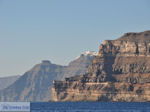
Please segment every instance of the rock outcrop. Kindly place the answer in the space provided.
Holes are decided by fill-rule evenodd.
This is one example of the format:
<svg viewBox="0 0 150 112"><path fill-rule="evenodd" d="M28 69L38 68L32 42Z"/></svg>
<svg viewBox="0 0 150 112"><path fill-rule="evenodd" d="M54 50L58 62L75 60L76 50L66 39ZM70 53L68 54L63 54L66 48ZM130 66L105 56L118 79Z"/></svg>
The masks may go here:
<svg viewBox="0 0 150 112"><path fill-rule="evenodd" d="M114 40L107 40L102 43L99 48L99 52L97 56L94 58L92 63L89 67L87 73L83 75L66 78L65 81L54 81L54 85L52 89L53 95L53 101L125 101L129 102L134 101L139 101L141 102L150 101L150 31L144 31L146 32L136 33L127 33L118 39Z"/></svg>

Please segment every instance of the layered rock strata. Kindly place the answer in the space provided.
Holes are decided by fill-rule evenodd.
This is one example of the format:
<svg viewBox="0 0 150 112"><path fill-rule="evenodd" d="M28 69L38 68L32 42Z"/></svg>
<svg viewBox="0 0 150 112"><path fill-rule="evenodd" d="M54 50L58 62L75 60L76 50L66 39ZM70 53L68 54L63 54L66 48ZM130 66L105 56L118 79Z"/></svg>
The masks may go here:
<svg viewBox="0 0 150 112"><path fill-rule="evenodd" d="M134 101L139 101L141 102L150 101L150 31L144 31L146 32L134 33L127 33L118 39L114 40L107 40L102 43L99 48L99 51L98 56L95 57L91 65L89 66L88 71L86 74L80 76L76 76L67 78L66 79L65 81L54 81L54 85L52 89L53 95L53 97L52 95L54 101L125 101L129 102Z"/></svg>

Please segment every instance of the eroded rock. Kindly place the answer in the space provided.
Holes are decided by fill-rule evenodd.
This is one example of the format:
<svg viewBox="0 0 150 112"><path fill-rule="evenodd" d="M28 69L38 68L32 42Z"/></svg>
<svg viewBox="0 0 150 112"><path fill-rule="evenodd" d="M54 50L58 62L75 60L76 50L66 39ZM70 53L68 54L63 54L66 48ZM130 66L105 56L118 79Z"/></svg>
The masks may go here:
<svg viewBox="0 0 150 112"><path fill-rule="evenodd" d="M134 101L138 101L142 102L146 101L150 101L150 31L144 31L146 32L136 33L127 33L120 38L115 40L107 40L102 43L99 48L99 52L98 55L94 58L93 62L90 67L89 65L88 71L87 73L81 76L77 76L66 78L66 80L64 81L54 81L54 87L52 88L53 96L53 100L56 101L125 101L129 102Z"/></svg>

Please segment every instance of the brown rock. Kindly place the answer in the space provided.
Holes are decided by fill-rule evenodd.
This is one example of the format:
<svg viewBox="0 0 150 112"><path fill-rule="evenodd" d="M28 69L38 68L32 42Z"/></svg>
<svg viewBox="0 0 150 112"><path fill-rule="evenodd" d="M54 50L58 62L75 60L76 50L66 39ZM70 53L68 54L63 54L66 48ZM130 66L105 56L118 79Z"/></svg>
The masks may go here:
<svg viewBox="0 0 150 112"><path fill-rule="evenodd" d="M136 33L127 33L120 38L115 40L107 40L102 43L99 48L99 55L94 58L93 62L89 68L87 73L81 76L76 76L68 78L66 78L66 81L55 81L54 83L54 87L52 88L53 96L53 100L56 101L128 101L126 102L136 101L141 102L150 101L150 31L144 31L146 32Z"/></svg>

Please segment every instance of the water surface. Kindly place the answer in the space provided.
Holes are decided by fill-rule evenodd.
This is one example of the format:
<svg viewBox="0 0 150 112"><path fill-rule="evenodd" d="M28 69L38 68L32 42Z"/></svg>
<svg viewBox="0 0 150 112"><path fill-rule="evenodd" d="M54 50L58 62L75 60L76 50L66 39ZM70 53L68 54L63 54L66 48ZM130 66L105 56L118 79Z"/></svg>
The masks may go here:
<svg viewBox="0 0 150 112"><path fill-rule="evenodd" d="M54 102L44 103L42 102L34 103L35 102L31 103L31 112L150 112L150 103L131 103L115 102L108 102L110 103L104 102Z"/></svg>

